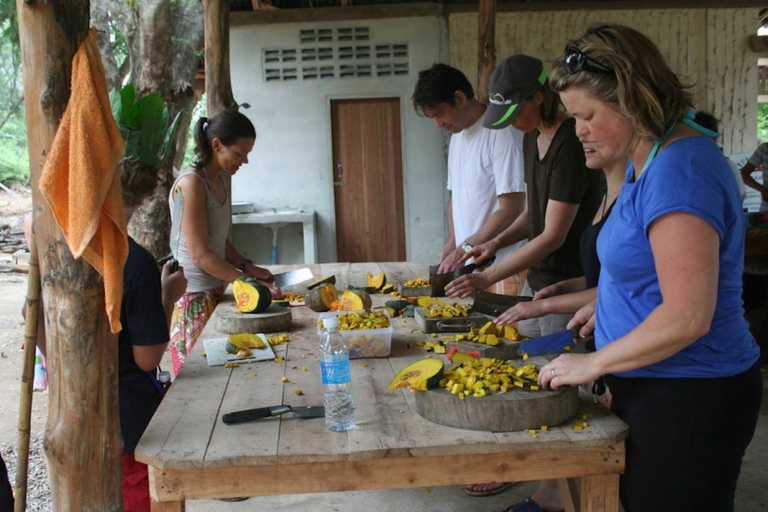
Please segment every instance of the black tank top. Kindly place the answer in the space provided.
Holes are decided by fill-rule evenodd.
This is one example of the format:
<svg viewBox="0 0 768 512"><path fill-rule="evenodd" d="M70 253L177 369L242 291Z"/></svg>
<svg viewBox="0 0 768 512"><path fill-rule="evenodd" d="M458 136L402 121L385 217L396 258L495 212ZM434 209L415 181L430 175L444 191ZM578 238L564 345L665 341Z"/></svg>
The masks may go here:
<svg viewBox="0 0 768 512"><path fill-rule="evenodd" d="M595 224L591 224L584 230L580 239L579 250L582 268L585 277L587 289L592 288L597 286L601 267L597 252L597 238L604 224L608 218L616 201L614 201L599 222Z"/></svg>

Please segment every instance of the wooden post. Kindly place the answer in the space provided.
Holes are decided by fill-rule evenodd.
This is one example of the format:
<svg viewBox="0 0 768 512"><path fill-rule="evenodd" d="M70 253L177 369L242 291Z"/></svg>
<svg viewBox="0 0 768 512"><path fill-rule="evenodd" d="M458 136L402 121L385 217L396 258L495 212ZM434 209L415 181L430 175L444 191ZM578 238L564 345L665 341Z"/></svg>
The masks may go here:
<svg viewBox="0 0 768 512"><path fill-rule="evenodd" d="M230 25L229 21L230 9L230 2L226 0L203 0L204 14L205 56L205 66L207 109L207 116L211 117L223 109L235 109L239 106L234 99L231 84L229 49L230 45Z"/></svg>
<svg viewBox="0 0 768 512"><path fill-rule="evenodd" d="M105 311L104 290L100 276L86 261L74 259L38 187L41 170L69 100L72 58L89 30L89 2L85 0L17 0L29 152L34 210L35 245L39 262L45 310L49 372L49 412L44 441L55 511L122 511L121 457L122 451L117 394L117 338L111 334Z"/></svg>
<svg viewBox="0 0 768 512"><path fill-rule="evenodd" d="M496 64L495 41L495 26L496 0L479 0L478 13L478 75L477 96L480 101L487 104L489 78Z"/></svg>

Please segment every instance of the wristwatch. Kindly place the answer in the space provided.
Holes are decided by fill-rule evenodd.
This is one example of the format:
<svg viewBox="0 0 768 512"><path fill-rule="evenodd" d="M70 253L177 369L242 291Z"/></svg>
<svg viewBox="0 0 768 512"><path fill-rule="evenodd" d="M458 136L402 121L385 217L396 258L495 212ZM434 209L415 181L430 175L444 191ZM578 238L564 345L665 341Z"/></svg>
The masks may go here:
<svg viewBox="0 0 768 512"><path fill-rule="evenodd" d="M472 250L473 246L467 242L465 241L461 243L459 247L463 250L464 253L468 253Z"/></svg>

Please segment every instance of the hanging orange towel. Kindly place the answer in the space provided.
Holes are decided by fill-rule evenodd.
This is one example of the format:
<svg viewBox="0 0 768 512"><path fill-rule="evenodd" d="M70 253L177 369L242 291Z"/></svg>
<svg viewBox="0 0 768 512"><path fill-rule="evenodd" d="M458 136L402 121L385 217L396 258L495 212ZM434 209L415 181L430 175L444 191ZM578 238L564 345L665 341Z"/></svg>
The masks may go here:
<svg viewBox="0 0 768 512"><path fill-rule="evenodd" d="M106 309L112 333L121 331L120 314L123 286L123 269L128 253L126 219L122 200L119 163L125 145L111 112L105 74L96 42L96 34L92 29L74 56L72 67L71 96L43 168L39 187L49 204L73 255L77 258L81 256L103 276Z"/></svg>

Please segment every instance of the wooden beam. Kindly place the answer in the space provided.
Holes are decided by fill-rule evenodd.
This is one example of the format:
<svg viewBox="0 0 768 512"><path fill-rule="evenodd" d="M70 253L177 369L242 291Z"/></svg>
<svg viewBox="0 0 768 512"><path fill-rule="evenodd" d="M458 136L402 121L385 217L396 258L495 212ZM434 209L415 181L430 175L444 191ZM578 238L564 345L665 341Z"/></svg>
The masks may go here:
<svg viewBox="0 0 768 512"><path fill-rule="evenodd" d="M496 64L495 33L496 0L479 0L478 33L478 83L476 92L478 99L484 103L487 103L489 78Z"/></svg>
<svg viewBox="0 0 768 512"><path fill-rule="evenodd" d="M118 403L117 337L111 333L105 310L104 287L99 274L83 259L74 259L38 186L43 165L69 101L72 59L89 30L89 2L85 0L61 0L54 2L35 0L16 0L23 71L28 148L33 196L33 238L39 261L46 323L49 389L49 408L44 442L53 503L57 512L93 510L122 510L121 459L122 455Z"/></svg>
<svg viewBox="0 0 768 512"><path fill-rule="evenodd" d="M415 3L401 3L377 5L324 7L320 8L302 8L275 10L237 11L230 14L231 26L259 24L341 21L426 16L439 17L454 13L479 12L479 3L447 4L435 2L419 2ZM496 7L496 12L504 12L582 10L630 10L667 9L737 8L760 7L767 5L765 0L626 0L628 1L554 2L535 2L499 3Z"/></svg>
<svg viewBox="0 0 768 512"><path fill-rule="evenodd" d="M240 11L230 13L230 26L239 26L259 24L315 22L340 21L349 21L373 19L428 16L433 17L439 17L444 15L444 5L438 3L423 2L419 3L356 6L288 9L278 10Z"/></svg>
<svg viewBox="0 0 768 512"><path fill-rule="evenodd" d="M763 0L628 0L626 1L597 1L583 2L579 1L541 2L499 3L497 7L497 12L550 11L580 11L587 10L591 11L618 10L683 9L724 8L733 8L764 7L768 4ZM445 10L447 14L471 12L478 12L478 5L473 3L463 4L445 4Z"/></svg>

